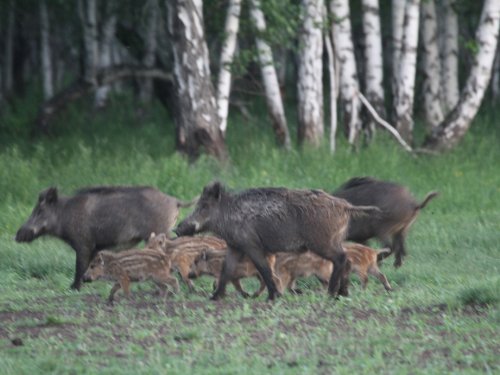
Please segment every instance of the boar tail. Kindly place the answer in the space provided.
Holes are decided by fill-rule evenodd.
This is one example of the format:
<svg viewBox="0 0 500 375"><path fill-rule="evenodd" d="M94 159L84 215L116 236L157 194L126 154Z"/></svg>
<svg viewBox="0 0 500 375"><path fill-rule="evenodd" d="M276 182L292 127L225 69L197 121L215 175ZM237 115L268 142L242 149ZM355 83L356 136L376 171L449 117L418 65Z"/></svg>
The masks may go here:
<svg viewBox="0 0 500 375"><path fill-rule="evenodd" d="M379 262L383 260L385 258L391 254L391 249L388 247L385 248L377 250L377 262Z"/></svg>
<svg viewBox="0 0 500 375"><path fill-rule="evenodd" d="M427 205L427 203L439 194L437 191L433 191L429 193L428 193L422 202L416 207L418 211L419 210L422 209Z"/></svg>
<svg viewBox="0 0 500 375"><path fill-rule="evenodd" d="M351 205L348 209L351 215L352 216L356 217L357 216L361 216L373 214L379 214L382 212L379 207L373 206L357 206Z"/></svg>
<svg viewBox="0 0 500 375"><path fill-rule="evenodd" d="M199 201L200 196L198 195L192 200L187 202L178 200L177 203L177 207L180 208L185 208L190 207L197 203L198 199Z"/></svg>

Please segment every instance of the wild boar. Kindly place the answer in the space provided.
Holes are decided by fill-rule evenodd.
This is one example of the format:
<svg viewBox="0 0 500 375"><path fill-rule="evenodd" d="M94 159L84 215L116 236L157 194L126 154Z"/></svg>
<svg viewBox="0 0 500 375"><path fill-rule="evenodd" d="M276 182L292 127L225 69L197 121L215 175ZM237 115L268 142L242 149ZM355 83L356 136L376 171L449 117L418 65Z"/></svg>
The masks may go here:
<svg viewBox="0 0 500 375"><path fill-rule="evenodd" d="M227 255L227 250L205 250L195 260L191 267L189 275L190 278L196 278L202 275L209 275L215 277L214 289L216 289L226 255ZM260 288L251 297L259 297L265 288L265 284L261 276L253 263L247 256L243 256L237 263L235 267L232 275L230 275L229 280L234 286L237 291L245 298L250 297L250 294L243 290L240 282L241 278L256 277L260 280ZM275 256L273 255L267 257L270 268L274 270Z"/></svg>
<svg viewBox="0 0 500 375"><path fill-rule="evenodd" d="M180 223L174 231L179 235L189 235L200 232L210 231L226 241L231 250L227 254L216 291L212 294L212 299L218 299L224 295L226 285L234 271L238 261L238 255L247 255L252 261L266 284L269 293L268 298L272 300L278 293L266 256L280 251L289 252L302 252L308 249L333 262L335 267L329 282L329 293L334 296L348 294L346 273L348 266L342 243L347 233L348 221L351 215L379 210L374 207L355 207L344 200L337 198L318 190L295 190L283 188L255 188L236 193L227 192L218 181L205 187L193 213Z"/></svg>
<svg viewBox="0 0 500 375"><path fill-rule="evenodd" d="M275 270L276 276L280 281L279 292L283 293L286 288L295 293L301 292L295 288L295 282L298 277L303 277L316 276L321 283L326 286L333 270L333 266L332 262L320 257L310 251L300 254L278 253L276 259ZM379 279L387 291L392 290L390 285L386 277L379 269L377 263L377 255L391 251L388 249L382 249L378 251L364 245L352 243L343 243L344 250L351 265L351 270L357 274L361 281L363 288L365 288L368 281L368 274L372 275Z"/></svg>
<svg viewBox="0 0 500 375"><path fill-rule="evenodd" d="M190 291L194 292L194 286L189 277L191 267L195 260L203 251L210 250L219 250L226 249L227 245L224 240L211 236L198 236L194 237L188 236L179 237L174 239L168 239L165 234L160 234L156 235L152 233L147 243L146 247L160 249L166 253L171 261L171 266L179 272L183 281L187 284Z"/></svg>
<svg viewBox="0 0 500 375"><path fill-rule="evenodd" d="M429 192L421 203L417 202L412 196L408 189L398 184L369 177L355 177L348 181L331 195L344 199L355 205L369 205L378 207L382 212L375 215L354 216L350 219L347 240L362 243L372 238L378 239L384 247L388 247L392 250L387 256L394 252L395 256L394 266L399 268L402 264L403 258L406 254L405 239L411 225L415 220L420 210L424 208L430 200L437 196L438 192Z"/></svg>
<svg viewBox="0 0 500 375"><path fill-rule="evenodd" d="M180 207L185 207L193 204L182 202L151 187L140 187L104 186L81 189L71 196L60 196L57 189L52 187L41 192L36 205L26 223L21 226L16 235L15 240L19 242L30 242L43 235L52 235L64 241L76 251L76 263L74 280L71 287L80 290L82 277L92 259L99 250L120 246L124 248L132 246L142 240L146 241L151 232L163 232L168 233L176 221Z"/></svg>
<svg viewBox="0 0 500 375"><path fill-rule="evenodd" d="M128 297L130 293L129 285L132 282L142 281L150 279L165 292L167 288L167 284L173 287L174 292L178 291L179 287L177 279L170 274L170 261L167 255L160 250L144 248L146 249L131 249L120 252L116 252L104 250L98 253L91 262L83 277L87 281L92 281L103 278L115 281L108 298L108 303L113 303L115 293L122 288Z"/></svg>

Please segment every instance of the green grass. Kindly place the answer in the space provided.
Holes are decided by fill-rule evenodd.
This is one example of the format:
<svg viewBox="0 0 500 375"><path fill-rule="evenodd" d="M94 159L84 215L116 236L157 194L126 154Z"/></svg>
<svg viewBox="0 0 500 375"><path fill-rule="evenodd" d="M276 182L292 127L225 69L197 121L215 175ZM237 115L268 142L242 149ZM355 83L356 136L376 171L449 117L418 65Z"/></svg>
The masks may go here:
<svg viewBox="0 0 500 375"><path fill-rule="evenodd" d="M269 120L258 103L250 108L255 118L247 122L234 113L230 119L227 137L232 163L223 168L206 156L191 165L174 151L173 124L163 109L155 106L145 118L136 116L131 99L116 97L110 110L94 113L82 102L59 117L50 137L27 139L23 113L11 110L1 124L7 135L0 140L0 362L1 374L86 373L92 374L271 373L297 374L310 373L386 373L391 374L498 373L500 345L500 146L494 112L481 114L458 149L438 157L424 156L414 158L402 151L387 135L379 132L373 145L354 153L340 136L337 153L330 155L327 143L316 150L295 148L288 153L275 147ZM180 294L163 299L155 295L153 284L133 284L130 300L119 293L113 308L104 303L112 284L105 282L86 283L80 293L69 290L74 270L74 252L58 239L42 238L30 244L16 244L12 237L31 212L40 191L54 185L67 195L80 186L99 184L149 184L186 201L199 194L206 183L218 178L234 190L255 186L315 187L332 191L351 176L370 175L399 182L409 187L418 200L434 189L441 194L424 209L411 229L407 242L409 254L402 268L394 270L391 258L381 267L395 290L390 294L373 278L364 292L354 275L349 298L331 300L314 279L300 280L299 285L306 292L299 296L286 295L274 303L265 303L265 295L256 300L242 300L232 289L222 303L208 301L212 281L207 276L195 281L199 292L190 295L183 284ZM250 290L257 288L256 280L245 280L244 287ZM14 338L21 338L23 346L11 344ZM296 125L291 121L291 133Z"/></svg>

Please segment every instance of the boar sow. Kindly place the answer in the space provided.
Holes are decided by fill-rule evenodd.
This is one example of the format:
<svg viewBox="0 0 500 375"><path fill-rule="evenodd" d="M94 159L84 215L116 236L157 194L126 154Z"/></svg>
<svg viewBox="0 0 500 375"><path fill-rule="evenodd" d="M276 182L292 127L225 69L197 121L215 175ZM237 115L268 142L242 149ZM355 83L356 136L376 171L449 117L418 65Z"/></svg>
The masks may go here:
<svg viewBox="0 0 500 375"><path fill-rule="evenodd" d="M383 181L368 177L356 177L348 181L331 195L342 198L354 205L369 205L378 207L382 212L377 215L369 215L352 217L349 224L347 240L363 243L372 237L380 240L385 247L389 247L395 255L394 267L402 266L402 259L406 255L405 244L405 238L410 227L421 209L433 198L439 193L430 191L421 203L417 202L405 187L392 182Z"/></svg>
<svg viewBox="0 0 500 375"><path fill-rule="evenodd" d="M74 196L59 196L57 188L50 188L41 192L37 204L28 220L17 232L15 239L19 242L30 242L43 235L50 235L61 239L71 246L76 252L76 267L74 281L71 287L80 290L82 277L90 262L97 252L105 248L133 246L142 240L147 241L151 232L163 232L168 233L176 221L180 207L190 205L150 187L111 187L94 187L78 190Z"/></svg>
<svg viewBox="0 0 500 375"><path fill-rule="evenodd" d="M176 229L177 235L191 235L195 233L209 231L224 239L232 251L228 251L221 273L218 285L211 299L218 299L224 295L226 285L234 271L239 257L243 254L250 258L261 275L268 289L269 299L273 299L278 293L266 256L278 252L302 252L308 249L334 263L334 269L329 282L329 293L334 296L338 294L347 295L347 273L349 266L341 244L346 235L349 218L352 214L379 209L372 207L354 207L345 200L336 198L318 190L294 190L283 188L255 188L236 193L227 192L220 183L216 182L205 187L193 213L180 223Z"/></svg>

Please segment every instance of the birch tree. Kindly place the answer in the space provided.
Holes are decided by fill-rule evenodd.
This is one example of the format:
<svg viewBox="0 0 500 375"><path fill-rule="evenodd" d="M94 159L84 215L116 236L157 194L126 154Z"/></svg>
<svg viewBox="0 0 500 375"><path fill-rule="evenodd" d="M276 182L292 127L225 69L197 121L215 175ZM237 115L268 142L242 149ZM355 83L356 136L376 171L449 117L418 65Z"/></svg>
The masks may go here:
<svg viewBox="0 0 500 375"><path fill-rule="evenodd" d="M406 142L411 144L413 139L413 110L414 90L416 67L420 6L420 0L409 0L406 2L403 41L399 63L397 68L398 74L397 78L396 95L394 99L395 113L395 126L398 131Z"/></svg>
<svg viewBox="0 0 500 375"><path fill-rule="evenodd" d="M40 47L41 56L43 91L45 101L49 99L54 95L52 61L50 44L50 40L49 19L47 9L47 5L45 0L41 0L39 4L40 18L40 36L41 38L40 42L41 48Z"/></svg>
<svg viewBox="0 0 500 375"><path fill-rule="evenodd" d="M299 43L300 49L299 58L298 81L297 85L298 91L298 135L299 143L306 142L315 146L319 146L324 134L323 113L323 88L322 77L323 65L322 60L323 44L323 40L321 27L323 19L323 5L321 0L302 0L302 27L299 36Z"/></svg>
<svg viewBox="0 0 500 375"><path fill-rule="evenodd" d="M459 99L458 63L458 40L459 36L458 23L458 17L456 12L457 0L443 0L444 14L445 17L444 22L445 31L442 35L442 76L441 83L444 102L444 110L447 112L454 108Z"/></svg>
<svg viewBox="0 0 500 375"><path fill-rule="evenodd" d="M83 62L84 60L83 69L83 81L90 85L95 85L95 74L97 67L98 60L97 17L96 0L78 0L78 10L80 19L82 24L83 40Z"/></svg>
<svg viewBox="0 0 500 375"><path fill-rule="evenodd" d="M476 33L476 42L478 50L474 56L473 64L460 98L456 106L446 118L427 138L423 146L435 150L446 150L451 148L457 144L463 137L469 128L478 110L491 77L492 67L496 51L498 40L500 21L500 1L496 0L485 0L483 6L479 23Z"/></svg>
<svg viewBox="0 0 500 375"><path fill-rule="evenodd" d="M378 0L362 0L363 31L364 33L365 48L364 52L365 58L365 91L366 97L371 103L375 110L383 117L385 117L383 78L383 63L382 44L380 20L379 9L379 4ZM375 122L370 118L367 126L370 136L375 132Z"/></svg>
<svg viewBox="0 0 500 375"><path fill-rule="evenodd" d="M237 35L239 27L240 14L241 10L241 0L230 0L228 6L225 24L225 39L222 47L220 61L220 69L218 77L217 90L217 110L220 121L219 127L224 135L227 127L227 122L231 81L231 67L236 49Z"/></svg>
<svg viewBox="0 0 500 375"><path fill-rule="evenodd" d="M440 124L444 117L441 102L441 88L440 84L441 72L441 63L439 53L436 10L434 0L422 1L421 9L422 13L422 27L421 27L423 54L423 67L424 77L423 90L425 115L427 124L432 128Z"/></svg>
<svg viewBox="0 0 500 375"><path fill-rule="evenodd" d="M222 133L219 126L214 89L211 81L208 51L204 33L202 0L165 0L168 13L168 29L171 36L174 59L174 77L177 90L177 99L179 110L176 117L177 139L177 146L180 151L185 153L192 158L197 158L203 148L207 153L221 160L227 159L227 152Z"/></svg>
<svg viewBox="0 0 500 375"><path fill-rule="evenodd" d="M392 90L393 98L397 97L396 96L397 88L398 84L399 68L400 59L404 32L403 25L404 27L405 10L405 6L406 0L392 0L391 13L392 11L392 83ZM395 115L393 112L393 118Z"/></svg>
<svg viewBox="0 0 500 375"><path fill-rule="evenodd" d="M146 24L144 42L145 40L145 51L143 59L143 65L147 68L153 68L155 64L156 51L157 45L157 31L159 8L158 0L148 0L145 5L145 16ZM153 83L152 79L148 78L141 81L139 87L139 99L143 102L150 102L152 97Z"/></svg>
<svg viewBox="0 0 500 375"><path fill-rule="evenodd" d="M272 52L270 47L264 39L257 34L256 42L262 79L265 91L267 105L278 143L290 150L291 144L289 132L285 116L284 109L277 76L274 64ZM260 0L250 0L250 13L252 21L258 33L261 34L266 30L266 24L263 12L262 13Z"/></svg>
<svg viewBox="0 0 500 375"><path fill-rule="evenodd" d="M107 0L106 5L105 18L102 27L98 51L99 60L98 64L100 68L106 68L112 65L112 45L116 27L117 16L116 13L116 4L115 0ZM101 108L105 106L108 99L110 88L109 84L98 88L95 95L95 105L97 108Z"/></svg>
<svg viewBox="0 0 500 375"><path fill-rule="evenodd" d="M335 58L333 50L332 42L329 34L329 30L324 32L325 43L328 59L329 80L330 92L330 152L334 153L336 149L336 144L335 137L336 139L337 121L337 109L338 87L337 83L335 65ZM324 9L324 15L327 15L326 9Z"/></svg>
<svg viewBox="0 0 500 375"><path fill-rule="evenodd" d="M358 137L361 126L361 120L360 116L361 104L358 97L359 87L354 50L351 33L351 28L349 4L348 0L330 0L330 11L333 17L332 30L334 41L335 52L339 62L340 76L340 103L343 110L343 116L344 128L348 134L348 140L350 144L354 144Z"/></svg>

